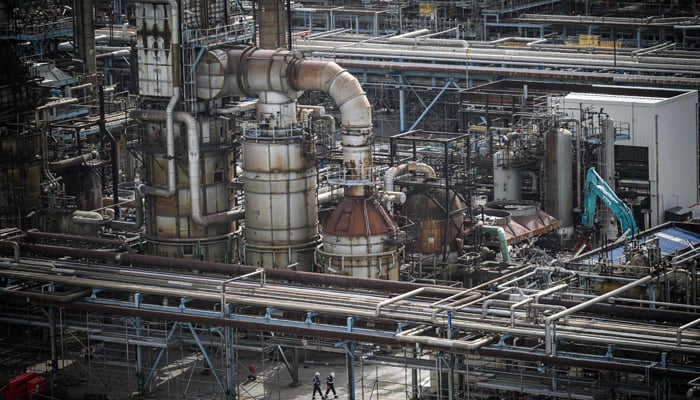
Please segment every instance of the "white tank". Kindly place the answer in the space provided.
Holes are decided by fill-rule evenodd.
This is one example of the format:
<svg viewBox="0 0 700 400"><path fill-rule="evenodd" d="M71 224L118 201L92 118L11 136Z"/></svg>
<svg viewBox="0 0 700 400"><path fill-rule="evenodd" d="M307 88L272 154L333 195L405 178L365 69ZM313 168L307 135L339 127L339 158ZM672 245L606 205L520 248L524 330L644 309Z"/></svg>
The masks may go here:
<svg viewBox="0 0 700 400"><path fill-rule="evenodd" d="M500 150L493 154L493 164L494 200L518 200L522 199L522 183L521 172L516 169L508 167L510 161L513 157L513 152L506 150Z"/></svg>
<svg viewBox="0 0 700 400"><path fill-rule="evenodd" d="M261 132L248 132L244 135L243 156L245 203L245 263L251 265L258 265L268 268L285 268L289 265L298 263L297 270L310 271L313 264L313 253L319 240L316 191L317 187L317 172L314 156L314 141L304 137L301 131L289 129L285 135L284 130Z"/></svg>
<svg viewBox="0 0 700 400"><path fill-rule="evenodd" d="M546 140L546 164L545 201L545 211L559 220L562 227L568 227L573 226L573 196L574 188L572 178L572 148L571 150L572 137L571 132L565 129L561 129L549 131Z"/></svg>

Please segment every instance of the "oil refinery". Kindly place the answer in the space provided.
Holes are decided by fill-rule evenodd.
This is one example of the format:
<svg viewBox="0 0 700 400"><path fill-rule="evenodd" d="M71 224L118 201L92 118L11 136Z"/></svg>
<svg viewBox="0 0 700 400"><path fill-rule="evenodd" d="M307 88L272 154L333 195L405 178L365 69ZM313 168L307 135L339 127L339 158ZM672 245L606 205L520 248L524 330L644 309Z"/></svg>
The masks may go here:
<svg viewBox="0 0 700 400"><path fill-rule="evenodd" d="M700 203L698 90L700 86L700 5L676 0L605 1L601 0L297 0L0 0L0 387L0 399L315 399L314 376L323 382L321 395L351 400L644 399L700 399Z"/></svg>

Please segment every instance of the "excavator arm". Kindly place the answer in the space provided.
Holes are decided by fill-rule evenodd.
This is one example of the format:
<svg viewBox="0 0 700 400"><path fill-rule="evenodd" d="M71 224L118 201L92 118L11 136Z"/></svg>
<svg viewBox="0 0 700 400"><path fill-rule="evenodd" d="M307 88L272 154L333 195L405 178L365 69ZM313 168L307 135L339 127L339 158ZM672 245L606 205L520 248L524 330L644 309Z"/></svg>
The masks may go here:
<svg viewBox="0 0 700 400"><path fill-rule="evenodd" d="M584 185L584 196L583 205L582 224L587 227L593 227L595 218L596 202L598 198L611 210L618 220L623 234L627 236L631 236L638 233L638 229L631 209L619 198L605 181L596 171L594 167L588 169Z"/></svg>

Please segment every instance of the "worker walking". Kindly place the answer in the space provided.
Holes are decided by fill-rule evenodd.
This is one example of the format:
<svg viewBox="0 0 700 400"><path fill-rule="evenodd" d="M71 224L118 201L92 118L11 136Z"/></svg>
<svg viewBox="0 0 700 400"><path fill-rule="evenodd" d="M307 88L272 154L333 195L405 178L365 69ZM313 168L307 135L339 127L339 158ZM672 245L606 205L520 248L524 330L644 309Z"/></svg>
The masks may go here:
<svg viewBox="0 0 700 400"><path fill-rule="evenodd" d="M324 399L321 389L320 373L316 372L313 379L313 392L312 399L316 399L316 392L318 392L319 396Z"/></svg>
<svg viewBox="0 0 700 400"><path fill-rule="evenodd" d="M327 400L330 391L332 391L335 399L339 398L338 397L336 391L334 387L334 379L335 375L334 372L330 372L330 373L326 379L326 391L324 396L322 397Z"/></svg>

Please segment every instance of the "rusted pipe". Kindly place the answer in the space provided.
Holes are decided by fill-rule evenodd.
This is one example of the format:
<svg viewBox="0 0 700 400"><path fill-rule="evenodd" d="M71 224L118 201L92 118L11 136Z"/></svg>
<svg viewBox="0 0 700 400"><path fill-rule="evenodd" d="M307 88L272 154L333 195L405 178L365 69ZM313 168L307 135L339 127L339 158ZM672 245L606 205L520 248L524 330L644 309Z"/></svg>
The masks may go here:
<svg viewBox="0 0 700 400"><path fill-rule="evenodd" d="M56 240L75 242L79 242L120 247L124 248L125 250L130 248L129 244L122 240L83 236L63 234L44 232L36 230L30 230L26 232L26 237L31 240L43 239Z"/></svg>
<svg viewBox="0 0 700 400"><path fill-rule="evenodd" d="M67 168L80 165L84 163L94 159L98 157L97 151L92 151L92 152L71 158L54 162L49 162L49 168L51 172L59 172Z"/></svg>
<svg viewBox="0 0 700 400"><path fill-rule="evenodd" d="M108 223L109 227L115 230L120 230L128 232L138 231L143 225L144 221L143 200L142 202L141 192L138 190L134 190L136 216L136 220L132 222L111 219Z"/></svg>
<svg viewBox="0 0 700 400"><path fill-rule="evenodd" d="M32 292L24 290L13 290L5 288L0 288L0 293L12 296L31 299L42 300L51 303L57 303L62 305L62 306L75 300L86 296L92 292L92 289L85 289L80 291L61 294L57 294L54 292L48 292L44 293Z"/></svg>
<svg viewBox="0 0 700 400"><path fill-rule="evenodd" d="M277 324L273 321L267 323L244 321L234 319L188 314L177 311L159 311L140 308L128 308L110 305L104 305L81 302L72 304L71 308L108 314L138 316L153 319L158 319L172 321L197 323L211 326L234 327L241 329L272 332L283 334L290 334L300 336L309 336L358 342L374 343L380 345L398 345L396 338L380 335L374 335L345 331L329 330L314 328L295 327L281 324Z"/></svg>
<svg viewBox="0 0 700 400"><path fill-rule="evenodd" d="M121 264L133 264L146 268L172 268L184 270L196 270L209 273L216 273L224 275L233 275L254 272L257 267L238 264L230 264L207 261L188 260L157 256L92 250L87 249L69 248L58 246L20 243L20 250L29 252L115 262ZM426 286L422 284L335 275L277 269L270 269L265 272L268 279L290 281L342 287L354 287L382 291L387 291L403 293Z"/></svg>

